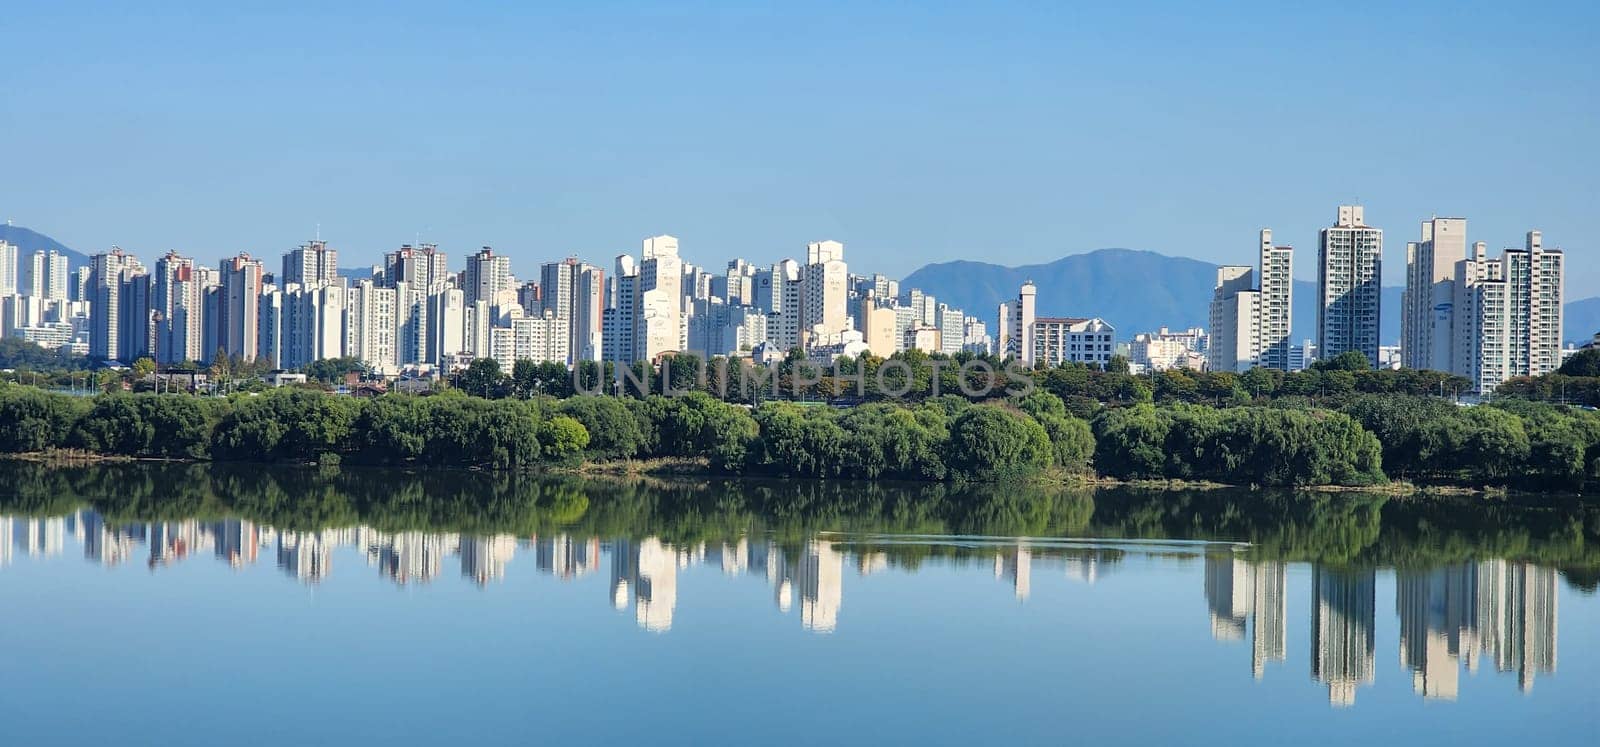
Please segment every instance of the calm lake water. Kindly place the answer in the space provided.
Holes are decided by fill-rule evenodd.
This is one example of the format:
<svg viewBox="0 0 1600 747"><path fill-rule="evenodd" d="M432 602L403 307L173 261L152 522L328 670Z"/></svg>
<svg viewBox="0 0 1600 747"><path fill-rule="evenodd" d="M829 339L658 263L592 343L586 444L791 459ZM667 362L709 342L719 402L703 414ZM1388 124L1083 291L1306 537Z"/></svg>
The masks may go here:
<svg viewBox="0 0 1600 747"><path fill-rule="evenodd" d="M561 740L578 743L1150 743L1595 744L1600 726L1600 508L1580 500L1389 499L1360 495L867 485L847 483L592 481L445 473L129 466L64 469L5 463L0 479L0 744L515 744Z"/></svg>

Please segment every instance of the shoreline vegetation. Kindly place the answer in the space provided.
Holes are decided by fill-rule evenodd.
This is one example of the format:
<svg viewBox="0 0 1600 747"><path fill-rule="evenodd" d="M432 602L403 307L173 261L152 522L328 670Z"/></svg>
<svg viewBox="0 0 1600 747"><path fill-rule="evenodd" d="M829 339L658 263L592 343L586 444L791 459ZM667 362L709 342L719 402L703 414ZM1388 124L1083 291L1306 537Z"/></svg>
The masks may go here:
<svg viewBox="0 0 1600 747"><path fill-rule="evenodd" d="M757 477L979 482L1282 487L1350 489L1402 494L1416 490L1514 490L1579 492L1600 474L1600 413L1574 407L1508 399L1471 407L1415 392L1435 384L1428 372L1321 369L1306 374L1338 391L1314 397L1298 394L1297 376L1257 369L1240 375L1170 372L1141 376L1069 366L1032 371L1026 386L984 398L942 394L927 381L912 386L921 396L846 402L847 407L773 399L753 405L724 401L683 381L682 396L581 395L559 391L553 370L542 380L518 384L515 375L468 369L456 387L424 395L340 396L310 386L212 396L116 392L83 398L20 384L0 384L0 454L70 461L107 458L545 471L584 474L709 474Z"/></svg>

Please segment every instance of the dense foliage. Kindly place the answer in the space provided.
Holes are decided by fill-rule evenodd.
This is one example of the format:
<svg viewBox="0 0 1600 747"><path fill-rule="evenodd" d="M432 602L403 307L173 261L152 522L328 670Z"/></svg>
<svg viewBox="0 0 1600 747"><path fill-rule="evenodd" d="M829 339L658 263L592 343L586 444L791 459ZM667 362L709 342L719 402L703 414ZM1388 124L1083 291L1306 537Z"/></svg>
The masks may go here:
<svg viewBox="0 0 1600 747"><path fill-rule="evenodd" d="M1054 465L1083 471L1093 447L1087 424L1069 416L1061 402L1041 392L1025 403L1041 420L1010 406L943 400L910 407L880 403L845 410L773 401L752 410L698 392L679 397L620 398L601 396L488 400L456 391L421 397L392 394L363 400L299 387L213 398L174 394L109 394L90 399L10 385L0 386L0 453L73 449L128 457L477 467L520 469L578 459L699 458L716 472L831 477L887 477L922 480L991 480L1032 475Z"/></svg>
<svg viewBox="0 0 1600 747"><path fill-rule="evenodd" d="M525 469L585 460L688 458L721 473L800 477L980 481L1006 480L1049 472L1098 474L1121 479L1179 479L1268 486L1379 484L1389 476L1417 482L1580 490L1600 473L1600 412L1511 399L1468 408L1440 398L1402 394L1352 395L1334 400L1221 398L1226 404L1131 401L1109 406L1082 395L1059 397L1048 382L1070 368L1047 371L1046 385L1019 397L978 401L950 394L909 402L867 402L844 408L779 400L753 406L730 403L699 391L680 396L552 396L555 369L519 365L521 376L488 378L481 384L523 394L495 399L469 396L461 388L423 396L345 397L303 387L221 397L118 392L90 398L51 393L27 386L0 385L0 454L76 449L107 455L204 460L306 462ZM1332 368L1318 374L1352 373Z"/></svg>
<svg viewBox="0 0 1600 747"><path fill-rule="evenodd" d="M1186 405L1160 409L1144 404L1125 408L1108 409L1095 419L1096 466L1105 474L1121 478L1170 478L1270 485L1368 485L1384 481L1379 441L1348 416L1332 411L1252 407L1218 409Z"/></svg>
<svg viewBox="0 0 1600 747"><path fill-rule="evenodd" d="M1587 479L1600 477L1600 413L1556 405L1516 400L1501 400L1492 405L1461 407L1444 400L1419 397L1361 397L1347 404L1344 410L1383 442L1383 461L1389 475L1428 482L1464 482L1474 484L1512 484L1534 487L1579 489Z"/></svg>

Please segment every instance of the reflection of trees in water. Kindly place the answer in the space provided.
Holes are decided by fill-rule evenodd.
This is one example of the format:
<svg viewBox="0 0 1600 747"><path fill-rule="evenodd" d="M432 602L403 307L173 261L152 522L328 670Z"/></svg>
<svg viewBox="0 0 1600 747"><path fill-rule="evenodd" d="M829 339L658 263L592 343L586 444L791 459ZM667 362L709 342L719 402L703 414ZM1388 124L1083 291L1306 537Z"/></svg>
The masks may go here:
<svg viewBox="0 0 1600 747"><path fill-rule="evenodd" d="M1226 490L1079 489L1044 485L969 485L839 481L594 479L448 470L300 469L246 465L112 464L70 467L8 462L0 466L0 509L8 514L61 514L86 503L111 520L235 516L302 532L363 524L385 531L425 530L526 536L557 531L600 537L657 537L676 543L720 540L761 532L794 549L818 531L838 533L863 553L880 553L885 562L913 567L929 556L991 557L993 552L956 543L887 543L876 535L915 534L1008 537L1085 537L1245 541L1253 559L1317 561L1336 564L1409 566L1494 558L1559 563L1570 584L1592 592L1600 575L1600 507L1577 499L1387 498L1379 495Z"/></svg>

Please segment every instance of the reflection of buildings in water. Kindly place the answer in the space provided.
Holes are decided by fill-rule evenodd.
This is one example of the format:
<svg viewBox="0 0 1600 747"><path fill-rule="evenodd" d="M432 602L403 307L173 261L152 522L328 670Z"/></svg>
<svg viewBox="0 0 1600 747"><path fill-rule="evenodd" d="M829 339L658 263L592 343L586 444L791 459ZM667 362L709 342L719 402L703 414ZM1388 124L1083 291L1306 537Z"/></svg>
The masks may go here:
<svg viewBox="0 0 1600 747"><path fill-rule="evenodd" d="M1480 653L1492 658L1498 671L1517 672L1520 687L1531 689L1535 675L1556 670L1557 610L1556 571L1527 564L1498 560L1475 563L1464 563L1423 571L1396 571L1397 613L1400 619L1400 661L1412 671L1415 691L1427 698L1454 699L1458 694L1460 664L1464 660L1470 670L1476 670Z"/></svg>
<svg viewBox="0 0 1600 747"><path fill-rule="evenodd" d="M1478 563L1478 594L1477 608L1484 654L1493 658L1497 670L1517 673L1520 687L1525 691L1531 690L1536 673L1554 673L1557 659L1557 586L1555 569L1496 560Z"/></svg>
<svg viewBox="0 0 1600 747"><path fill-rule="evenodd" d="M636 621L640 627L653 632L670 630L676 601L676 588L679 559L677 551L652 537L641 540L618 539L611 544L612 560L611 588L613 605L619 611L626 610L630 602L634 604Z"/></svg>
<svg viewBox="0 0 1600 747"><path fill-rule="evenodd" d="M597 569L600 553L599 538L575 539L565 533L534 538L537 568L542 572L564 579L575 579Z"/></svg>
<svg viewBox="0 0 1600 747"><path fill-rule="evenodd" d="M654 538L649 538L638 543L637 574L634 579L635 597L635 618L640 627L653 632L665 631L671 628L676 599L676 590L678 559L672 549Z"/></svg>
<svg viewBox="0 0 1600 747"><path fill-rule="evenodd" d="M401 584L433 580L447 554L458 553L463 575L480 583L503 578L518 543L511 536L472 537L418 532L384 533L364 527L310 531L278 530L243 520L154 522L110 526L96 512L84 511L69 516L44 518L0 516L0 567L21 555L48 556L63 553L68 534L82 543L86 559L109 567L130 560L140 543L147 543L152 569L207 553L235 568L255 561L261 545L275 546L278 569L312 584L330 575L333 551L342 544L362 548L382 575ZM1521 688L1530 690L1537 675L1555 672L1557 660L1557 571L1522 563L1495 560L1419 571L1396 570L1396 611L1400 622L1399 658L1412 671L1415 690L1426 698L1456 698L1462 662L1472 671L1487 657L1499 671L1516 672ZM749 539L679 548L651 539L611 541L612 599L619 611L634 603L638 626L651 631L667 631L673 623L678 569L699 563L720 567L726 575L749 574L766 579L779 610L787 612L798 595L803 628L819 632L835 631L842 602L843 554L830 541L807 540L795 555L772 541ZM1312 675L1328 687L1331 703L1351 705L1359 687L1374 680L1375 572L1313 568ZM1259 679L1266 663L1285 659L1285 563L1251 562L1230 554L1205 558L1205 591L1213 636L1224 641L1252 637L1252 670ZM1093 581L1102 565L1119 561L1115 550L1058 551L1019 544L995 557L995 576L1011 581L1018 599L1028 598L1032 565L1062 563L1069 577ZM556 535L534 538L539 568L564 579L592 573L601 558L601 541ZM857 571L866 576L889 566L885 552L857 553Z"/></svg>
<svg viewBox="0 0 1600 747"><path fill-rule="evenodd" d="M1205 588L1213 637L1219 640L1242 640L1248 624L1252 634L1252 672L1258 679L1263 676L1266 662L1283 661L1286 657L1286 566L1279 562L1249 562L1235 554L1206 556L1204 572Z"/></svg>
<svg viewBox="0 0 1600 747"><path fill-rule="evenodd" d="M1110 570L1121 561L1122 555L1121 551L1098 549L1083 549L1079 550L1067 550L1063 556L1064 575L1068 580L1081 582L1091 585L1095 584L1102 574Z"/></svg>
<svg viewBox="0 0 1600 747"><path fill-rule="evenodd" d="M1476 565L1462 564L1423 571L1404 569L1396 570L1396 610L1399 621L1399 661L1412 671L1414 691L1428 698L1454 699L1458 696L1460 659L1475 648L1477 634L1476 611L1478 569Z"/></svg>
<svg viewBox="0 0 1600 747"><path fill-rule="evenodd" d="M1252 670L1256 678L1262 678L1266 662L1281 662L1286 660L1287 601L1286 587L1287 567L1283 562L1270 561L1257 564L1254 573L1254 583L1252 633Z"/></svg>
<svg viewBox="0 0 1600 747"><path fill-rule="evenodd" d="M1373 682L1374 676L1375 570L1332 570L1317 566L1313 570L1314 603L1312 634L1312 674L1314 679L1328 685L1330 703L1342 706L1353 705L1358 686Z"/></svg>
<svg viewBox="0 0 1600 747"><path fill-rule="evenodd" d="M491 536L477 536L463 537L459 543L459 553L461 572L464 578L471 579L480 586L485 586L490 580L497 581L503 579L506 565L514 555L517 543L513 536L506 534Z"/></svg>
<svg viewBox="0 0 1600 747"><path fill-rule="evenodd" d="M413 581L425 583L439 576L443 557L459 550L459 536L452 534L408 531L390 534L367 529L358 532L361 543L365 545L369 565L376 566L381 575L403 585Z"/></svg>
<svg viewBox="0 0 1600 747"><path fill-rule="evenodd" d="M820 632L831 632L836 629L839 610L842 602L843 555L836 551L831 542L808 540L804 548L797 581L800 591L802 624L805 629Z"/></svg>
<svg viewBox="0 0 1600 747"><path fill-rule="evenodd" d="M67 531L67 516L55 517L0 517L0 566L6 565L17 554L33 558L48 558L63 553Z"/></svg>
<svg viewBox="0 0 1600 747"><path fill-rule="evenodd" d="M774 601L780 612L785 613L792 607L792 575L784 550L775 543L769 542L751 543L749 551L749 573L764 576L774 593Z"/></svg>
<svg viewBox="0 0 1600 747"><path fill-rule="evenodd" d="M1013 548L998 553L994 560L994 575L997 580L1002 579L1008 580L1013 587L1015 598L1019 601L1027 601L1031 591L1031 552L1027 546L1019 544Z"/></svg>
<svg viewBox="0 0 1600 747"><path fill-rule="evenodd" d="M142 527L135 526L123 527L115 527L107 525L99 514L91 512L85 515L83 522L85 558L106 567L116 566L129 559L143 537Z"/></svg>
<svg viewBox="0 0 1600 747"><path fill-rule="evenodd" d="M195 520L177 522L156 522L148 525L147 534L149 556L148 565L152 570L184 560L192 554L203 551L215 541L207 528L202 526Z"/></svg>
<svg viewBox="0 0 1600 747"><path fill-rule="evenodd" d="M327 577L331 572L332 551L348 533L341 533L336 530L320 531L300 531L284 530L277 535L276 566L286 574L306 583L316 583Z"/></svg>
<svg viewBox="0 0 1600 747"><path fill-rule="evenodd" d="M705 555L707 564L716 563L725 575L732 576L743 574L749 569L750 559L750 544L747 538L741 538L732 543L721 543L715 547L708 548Z"/></svg>
<svg viewBox="0 0 1600 747"><path fill-rule="evenodd" d="M774 602L781 613L787 613L793 604L797 588L803 629L819 632L831 632L836 628L838 615L842 602L842 586L844 555L837 550L832 542L812 539L805 542L797 559L791 563L785 550L775 542L752 542L747 544L748 574L765 577L774 594Z"/></svg>
<svg viewBox="0 0 1600 747"><path fill-rule="evenodd" d="M256 527L253 522L236 519L227 519L211 525L216 556L225 561L232 567L237 568L255 563L258 557L259 539Z"/></svg>
<svg viewBox="0 0 1600 747"><path fill-rule="evenodd" d="M867 552L857 554L857 568L859 576L869 576L886 570L889 566L887 553L882 552Z"/></svg>

